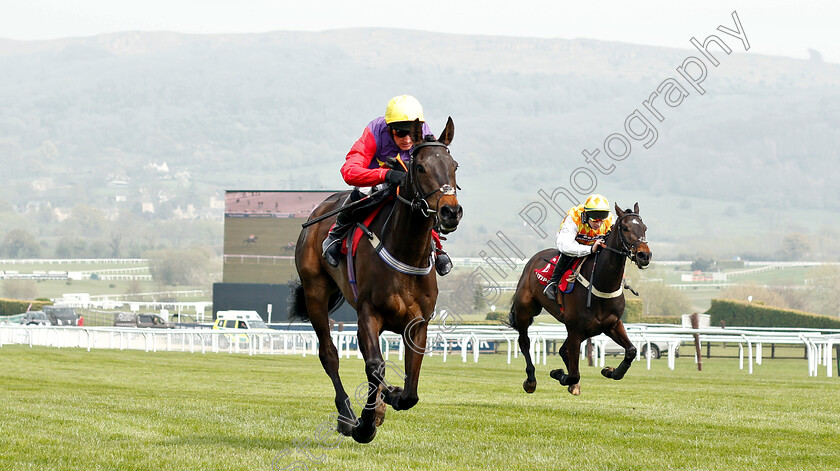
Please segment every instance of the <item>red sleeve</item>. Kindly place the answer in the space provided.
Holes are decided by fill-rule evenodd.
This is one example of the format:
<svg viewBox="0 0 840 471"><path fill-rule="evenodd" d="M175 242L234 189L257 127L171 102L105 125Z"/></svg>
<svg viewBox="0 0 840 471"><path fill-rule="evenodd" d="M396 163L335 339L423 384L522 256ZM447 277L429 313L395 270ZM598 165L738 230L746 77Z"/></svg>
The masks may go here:
<svg viewBox="0 0 840 471"><path fill-rule="evenodd" d="M369 128L365 128L363 133L359 140L356 141L346 156L346 160L341 169L342 176L346 183L353 186L362 187L370 187L384 182L388 168L376 168L372 169L368 168L376 152L377 148L375 138Z"/></svg>

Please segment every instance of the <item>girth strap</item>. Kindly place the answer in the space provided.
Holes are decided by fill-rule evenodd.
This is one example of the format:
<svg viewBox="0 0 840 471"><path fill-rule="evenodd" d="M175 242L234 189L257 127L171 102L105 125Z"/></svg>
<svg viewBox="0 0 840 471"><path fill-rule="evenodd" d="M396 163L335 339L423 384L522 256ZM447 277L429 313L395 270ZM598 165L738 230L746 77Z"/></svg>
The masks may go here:
<svg viewBox="0 0 840 471"><path fill-rule="evenodd" d="M429 265L426 267L414 267L398 260L387 250L379 238L363 224L358 223L359 226L370 240L374 250L386 264L395 270L403 274L424 276L430 273L434 264L434 259L432 254L429 255Z"/></svg>
<svg viewBox="0 0 840 471"><path fill-rule="evenodd" d="M610 293L606 293L599 290L592 286L591 292L596 296L602 298L606 299L610 299L615 298L623 294L623 287L621 287L617 290ZM581 274L577 272L577 278L581 283L583 287L588 289L591 283Z"/></svg>

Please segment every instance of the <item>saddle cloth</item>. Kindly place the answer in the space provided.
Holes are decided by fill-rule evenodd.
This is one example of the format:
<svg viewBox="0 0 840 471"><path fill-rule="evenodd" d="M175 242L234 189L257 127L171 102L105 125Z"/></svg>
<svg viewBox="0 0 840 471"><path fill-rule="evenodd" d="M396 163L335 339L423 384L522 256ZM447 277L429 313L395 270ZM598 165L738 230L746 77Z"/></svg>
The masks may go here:
<svg viewBox="0 0 840 471"><path fill-rule="evenodd" d="M348 252L348 246L352 246L352 253L355 257L355 253L360 241L365 234L362 230L358 230L358 226L354 224L350 231L350 235L343 240L342 247L342 253L346 255ZM384 205L380 205L376 207L363 219L362 224L369 227L373 220Z"/></svg>
<svg viewBox="0 0 840 471"><path fill-rule="evenodd" d="M562 293L570 293L574 287L575 275L574 271L584 258L576 258L561 278L558 288ZM537 278L543 286L547 285L551 278L555 269L555 266L561 255L557 255L550 260L543 268L534 270Z"/></svg>

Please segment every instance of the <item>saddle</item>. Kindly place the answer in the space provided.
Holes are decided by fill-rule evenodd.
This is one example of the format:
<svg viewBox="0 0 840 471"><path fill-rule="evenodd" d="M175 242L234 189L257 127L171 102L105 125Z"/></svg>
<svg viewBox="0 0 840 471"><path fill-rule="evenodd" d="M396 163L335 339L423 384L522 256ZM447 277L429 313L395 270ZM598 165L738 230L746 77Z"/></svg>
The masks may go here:
<svg viewBox="0 0 840 471"><path fill-rule="evenodd" d="M562 277L558 286L559 291L566 294L570 293L573 289L579 267L585 257L574 259L572 263L566 270ZM543 268L534 270L537 278L541 285L546 286L550 280L553 274L560 256L561 255L557 255L547 262Z"/></svg>
<svg viewBox="0 0 840 471"><path fill-rule="evenodd" d="M350 253L354 256L360 242L365 235L365 231L358 230L358 225L354 225L350 230L349 233L342 242L342 253L346 255ZM365 227L369 227L376 216L385 205L383 204L375 207L361 222Z"/></svg>

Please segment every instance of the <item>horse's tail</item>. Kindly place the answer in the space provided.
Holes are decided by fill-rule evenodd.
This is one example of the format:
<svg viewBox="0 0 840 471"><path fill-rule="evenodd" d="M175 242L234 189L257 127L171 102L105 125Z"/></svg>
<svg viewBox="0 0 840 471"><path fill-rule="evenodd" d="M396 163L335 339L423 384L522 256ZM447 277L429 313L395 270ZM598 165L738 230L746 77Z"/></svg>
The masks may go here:
<svg viewBox="0 0 840 471"><path fill-rule="evenodd" d="M504 321L504 324L513 329L516 329L516 316L514 310L513 304L512 302L510 310L509 315L506 321Z"/></svg>
<svg viewBox="0 0 840 471"><path fill-rule="evenodd" d="M288 282L290 293L288 308L289 319L297 319L303 322L309 322L309 315L307 310L305 297L303 287L299 279L293 279Z"/></svg>

